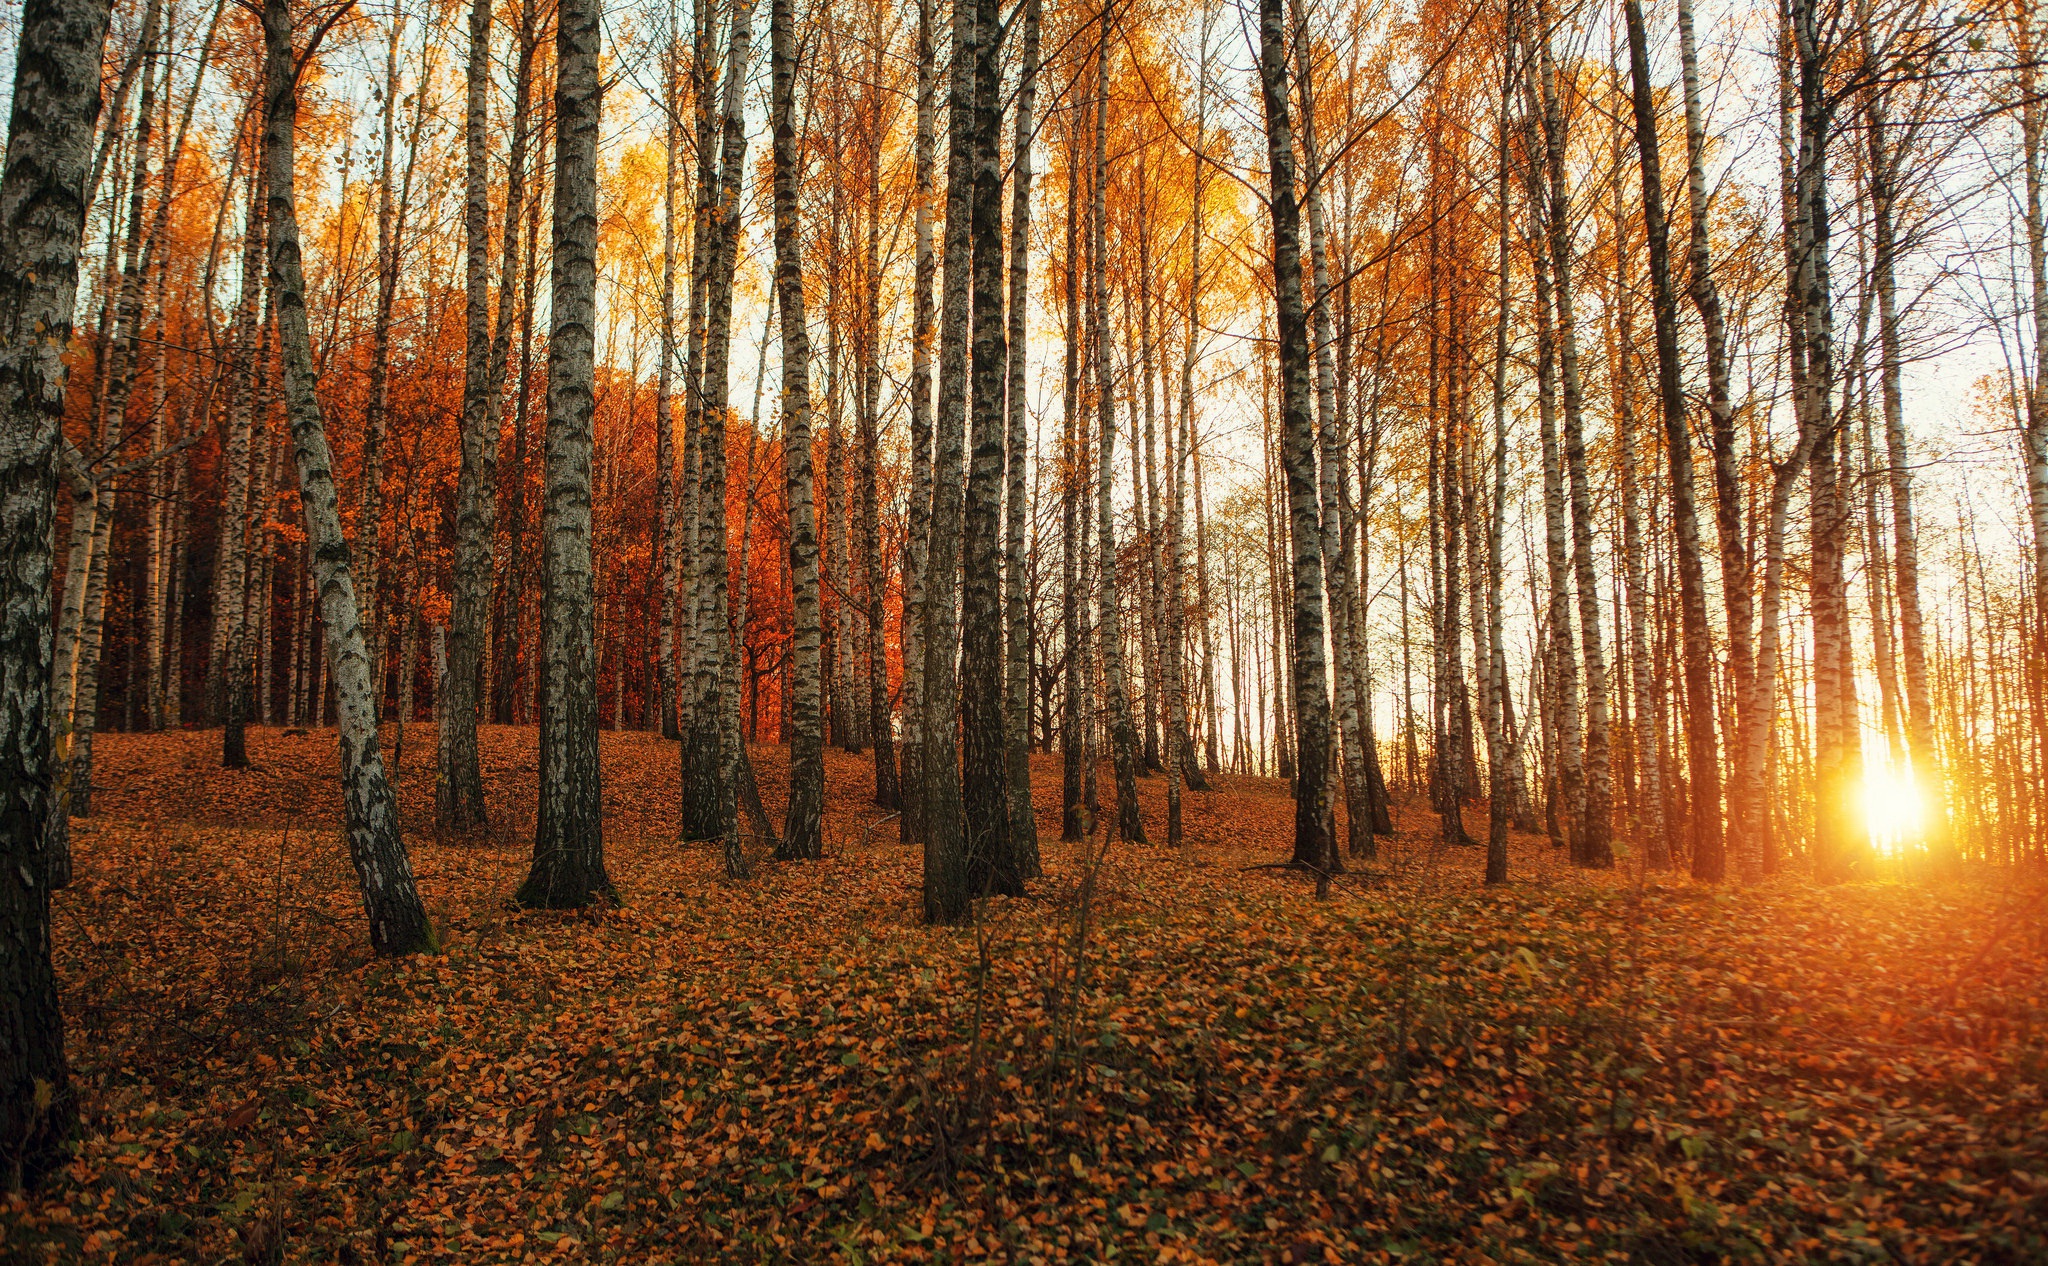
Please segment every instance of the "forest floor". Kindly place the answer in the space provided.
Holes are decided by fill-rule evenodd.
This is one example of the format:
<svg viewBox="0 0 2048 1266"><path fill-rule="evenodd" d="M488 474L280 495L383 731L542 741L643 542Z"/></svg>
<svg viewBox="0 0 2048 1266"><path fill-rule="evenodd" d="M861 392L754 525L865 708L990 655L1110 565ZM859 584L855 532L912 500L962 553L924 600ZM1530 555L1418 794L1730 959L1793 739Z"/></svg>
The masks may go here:
<svg viewBox="0 0 2048 1266"><path fill-rule="evenodd" d="M872 760L831 753L826 857L726 881L714 848L675 842L676 746L642 733L605 734L606 848L624 908L592 918L519 912L506 903L527 868L536 732L490 728L482 741L495 828L486 840L432 838L431 727L416 725L402 791L415 869L446 944L434 955L374 962L340 843L333 734L251 730L251 770L217 769L218 732L99 738L94 817L74 822L78 880L56 898L55 946L84 1129L73 1161L32 1195L0 1205L0 1262L770 1261L2048 1261L2048 878L2006 872L1943 880L1902 872L1826 889L1786 878L1745 891L1571 870L1538 839L1515 840L1513 883L1485 890L1478 851L1437 848L1425 813L1319 902L1308 879L1284 869L1292 808L1281 783L1232 776L1189 800L1183 851L1058 843L1056 759L1034 764L1046 876L1025 899L989 901L974 929L919 926L919 857L871 805ZM787 781L780 750L755 753L771 813ZM1149 826L1163 822L1163 779L1144 783Z"/></svg>

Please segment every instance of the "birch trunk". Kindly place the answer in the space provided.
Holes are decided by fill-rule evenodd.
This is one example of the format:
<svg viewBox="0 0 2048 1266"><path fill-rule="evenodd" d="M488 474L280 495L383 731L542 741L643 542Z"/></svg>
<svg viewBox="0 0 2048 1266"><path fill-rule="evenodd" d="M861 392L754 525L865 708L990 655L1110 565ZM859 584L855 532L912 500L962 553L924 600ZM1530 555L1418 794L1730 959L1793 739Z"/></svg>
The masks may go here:
<svg viewBox="0 0 2048 1266"><path fill-rule="evenodd" d="M2033 537L2032 581L2036 647L2048 642L2048 225L2044 225L2044 112L2039 93L2032 4L2020 6L2017 16L2017 46L2022 105L2021 118L2025 197L2024 211L2033 320L2033 378L2027 385L2024 433L2028 501ZM2048 716L2037 719L2036 746L2048 751Z"/></svg>
<svg viewBox="0 0 2048 1266"><path fill-rule="evenodd" d="M1339 410L1331 277L1322 172L1316 138L1316 110L1309 42L1301 0L1289 0L1295 28L1297 89L1301 107L1300 147L1307 170L1306 204L1314 295L1311 312L1319 444L1318 490L1321 525L1321 561L1328 600L1334 661L1336 740L1344 780L1348 849L1354 856L1370 856L1374 850L1370 788L1366 773L1357 689L1350 658L1352 593L1343 547L1339 481L1348 461L1344 451L1345 420ZM1340 868L1342 854L1332 850Z"/></svg>
<svg viewBox="0 0 2048 1266"><path fill-rule="evenodd" d="M843 341L845 290L843 283L843 198L835 187L827 236L827 292L825 300L828 344L827 424L823 508L819 533L826 572L821 590L833 594L822 663L829 689L828 728L833 740L844 752L858 752L865 742L853 701L856 693L849 521L846 492L843 405L845 391Z"/></svg>
<svg viewBox="0 0 2048 1266"><path fill-rule="evenodd" d="M1006 777L1009 800L1008 837L1020 879L1041 874L1032 799L1030 760L1031 597L1027 573L1027 469L1026 366L1030 208L1042 0L1024 0L1021 61L1012 152L1015 171L1011 206L1007 346L1006 488L1004 552L1006 647L1005 678Z"/></svg>
<svg viewBox="0 0 2048 1266"><path fill-rule="evenodd" d="M1565 126L1557 91L1548 36L1538 42L1539 75L1545 122L1545 156L1551 202L1546 220L1553 271L1553 289L1564 426L1564 454L1570 489L1573 570L1575 574L1585 685L1585 722L1584 811L1572 856L1579 865L1604 868L1612 865L1611 745L1609 692L1594 561L1591 493L1586 454L1583 393L1579 364L1575 304L1574 254L1570 241L1571 211L1564 170ZM1539 20L1548 24L1547 5L1538 0Z"/></svg>
<svg viewBox="0 0 2048 1266"><path fill-rule="evenodd" d="M936 267L931 212L936 163L936 69L934 0L919 0L917 10L917 74L912 202L915 240L911 341L909 490L906 499L901 614L903 750L900 782L904 802L899 834L901 842L922 844L926 838L926 781L924 769L926 717L924 631L928 607L926 578L932 501L931 451L933 430L931 348L934 322L933 285Z"/></svg>
<svg viewBox="0 0 2048 1266"><path fill-rule="evenodd" d="M21 12L5 169L0 175L0 552L0 798L0 942L11 948L0 959L0 1143L13 1159L9 1186L31 1185L61 1162L78 1117L64 1052L62 1018L50 951L50 913L45 848L51 815L62 810L51 793L55 773L50 731L52 532L67 375L63 357L71 341L79 274L78 255L91 204L89 181L93 127L101 106L101 67L110 6L97 0L30 0Z"/></svg>
<svg viewBox="0 0 2048 1266"><path fill-rule="evenodd" d="M179 586L172 556L181 555L184 463L173 469L153 456L150 483L150 603L146 649L149 729L162 730L177 709L174 701L167 708L165 695L175 693L179 677L177 659L169 659L170 684L166 685L166 640L182 633L171 604ZM225 0L217 0L199 50L196 67L176 129L169 141L153 223L145 241L143 270L146 275L165 235L177 185L178 169L214 50ZM168 374L167 302L169 268L157 265L155 305L159 326L154 355L155 406L152 412L152 454L164 453ZM181 423L176 443L181 446L192 442L181 433L187 428Z"/></svg>
<svg viewBox="0 0 2048 1266"><path fill-rule="evenodd" d="M857 472L864 643L869 697L866 702L875 766L875 803L882 808L900 810L903 806L893 736L885 632L888 570L882 555L878 474L880 459L880 401L882 370L881 141L877 138L867 146L864 165L865 243L862 264ZM868 73L879 83L883 48L874 48Z"/></svg>
<svg viewBox="0 0 2048 1266"><path fill-rule="evenodd" d="M132 170L125 184L128 206L120 252L120 277L115 299L111 341L103 338L97 462L113 463L126 437L126 412L134 381L143 301L144 220L159 63L161 59L161 0L148 0L137 42L143 68L131 141ZM58 698L58 827L61 853L53 862L53 874L68 879L68 814L89 817L93 736L96 732L99 697L98 681L114 518L123 480L118 472L98 474L81 620L76 624L75 694Z"/></svg>
<svg viewBox="0 0 2048 1266"><path fill-rule="evenodd" d="M247 716L244 686L249 669L249 647L244 613L248 572L250 494L255 475L253 454L255 381L260 361L257 351L258 302L266 273L264 266L263 163L252 158L239 290L229 364L232 378L224 444L223 498L217 540L210 662L214 667L209 684L210 710L223 724L222 766L245 769L247 760L242 728Z"/></svg>
<svg viewBox="0 0 2048 1266"><path fill-rule="evenodd" d="M825 739L820 655L823 631L819 591L819 551L813 504L811 409L809 374L810 349L801 268L797 198L800 179L795 116L796 38L792 0L772 0L771 19L774 238L777 296L781 311L783 431L793 618L790 777L786 828L776 855L785 861L821 858Z"/></svg>
<svg viewBox="0 0 2048 1266"><path fill-rule="evenodd" d="M1001 210L999 12L995 0L980 0L974 36L973 188L970 212L971 278L970 456L962 528L962 607L959 700L962 743L962 801L967 873L973 895L1022 893L1022 875L1011 849L1002 661L1001 520L1005 458L1004 393L1008 363L1003 300L1004 241Z"/></svg>
<svg viewBox="0 0 2048 1266"><path fill-rule="evenodd" d="M486 630L494 571L495 502L497 433L490 408L490 366L493 338L487 277L489 200L487 160L488 99L492 0L473 0L470 12L470 45L466 83L464 236L466 337L451 611L444 690L436 703L439 738L435 820L442 831L465 832L485 826L486 808L477 744ZM365 523L364 532L376 531L375 523Z"/></svg>
<svg viewBox="0 0 2048 1266"><path fill-rule="evenodd" d="M923 771L925 782L924 913L927 923L957 923L970 913L972 880L966 848L957 732L960 697L956 658L960 639L959 583L968 380L967 371L971 234L970 221L975 165L978 22L977 0L952 0L953 51L948 88L949 133L937 418L935 426L924 621L925 701Z"/></svg>
<svg viewBox="0 0 2048 1266"><path fill-rule="evenodd" d="M1583 754L1577 657L1573 644L1564 474L1558 444L1557 407L1557 356L1553 317L1552 256L1538 240L1529 243L1533 267L1538 347L1537 370L1548 592L1543 679L1546 720L1554 740L1551 773L1556 795L1552 798L1553 843L1562 841L1577 858L1585 815ZM1538 236L1545 234L1543 223L1552 212L1531 160L1527 173L1529 201ZM1533 120L1527 130L1531 150L1539 144ZM1525 78L1533 79L1533 64ZM1525 90L1533 103L1534 92Z"/></svg>
<svg viewBox="0 0 2048 1266"><path fill-rule="evenodd" d="M1725 873L1720 791L1721 780L1713 708L1713 653L1707 615L1691 445L1680 374L1676 292L1672 281L1654 100L1650 83L1640 0L1625 0L1636 142L1640 159L1658 371L1658 388L1672 488L1672 521L1675 532L1685 681L1689 704L1686 721L1690 806L1690 845L1694 878L1717 882Z"/></svg>
<svg viewBox="0 0 2048 1266"><path fill-rule="evenodd" d="M1637 712L1629 728L1638 784L1632 798L1635 837L1651 868L1661 870L1670 867L1669 839L1663 818L1664 785L1661 758L1661 734L1644 720L1655 694L1648 627L1652 597L1646 560L1645 499L1641 457L1642 439L1629 370L1634 359L1633 308L1625 237L1627 225L1617 178L1614 220L1615 248L1615 300L1611 317L1614 339L1612 380L1619 441L1627 627L1626 654ZM1616 141L1616 168L1620 167L1620 141Z"/></svg>
<svg viewBox="0 0 2048 1266"><path fill-rule="evenodd" d="M1925 623L1920 592L1920 572L1913 504L1913 479L1903 407L1902 384L1903 350L1896 277L1897 234L1896 207L1900 192L1901 147L1888 139L1888 116L1882 92L1873 95L1868 114L1873 285L1878 305L1881 385L1899 639L1905 701L1905 731L1912 772L1930 809L1926 826L1938 851L1953 856L1945 828L1947 795L1944 776L1938 763L1928 677Z"/></svg>
<svg viewBox="0 0 2048 1266"><path fill-rule="evenodd" d="M1744 492L1740 476L1731 388L1731 360L1720 295L1714 279L1708 223L1708 195L1704 172L1705 139L1691 0L1680 0L1677 7L1687 146L1687 181L1689 220L1688 292L1701 321L1708 382L1709 433L1714 465L1715 512L1728 640L1728 678L1737 696L1735 747L1744 748L1771 725L1768 716L1753 716L1749 708L1755 692L1754 565L1743 520ZM1754 878L1755 842L1744 828L1751 820L1761 788L1748 782L1739 758L1727 782L1727 825L1739 842L1738 866L1745 878Z"/></svg>
<svg viewBox="0 0 2048 1266"><path fill-rule="evenodd" d="M682 563L675 478L673 371L675 359L676 184L678 175L680 119L679 50L672 35L666 54L664 85L664 158L660 341L656 388L656 422L657 522L656 555L659 561L658 642L655 703L662 737L678 738L677 604L680 600Z"/></svg>
<svg viewBox="0 0 2048 1266"><path fill-rule="evenodd" d="M1065 321L1061 465L1060 471L1062 555L1061 622L1064 654L1061 721L1062 785L1061 840L1078 842L1088 833L1082 796L1087 721L1083 714L1083 671L1088 648L1082 625L1086 598L1080 565L1087 523L1083 490L1086 474L1080 355L1084 336L1081 323L1079 260L1081 251L1079 187L1087 175L1081 164L1078 139L1070 140L1067 156L1066 209L1064 265Z"/></svg>
<svg viewBox="0 0 2048 1266"><path fill-rule="evenodd" d="M381 760L367 649L356 605L349 548L342 527L311 354L294 193L295 128L297 119L297 72L287 0L267 0L263 12L267 98L266 155L270 279L284 372L285 397L313 575L318 587L338 705L345 835L363 897L372 947L380 954L409 953L433 947L435 936L419 898L399 826L396 800Z"/></svg>
<svg viewBox="0 0 2048 1266"><path fill-rule="evenodd" d="M532 868L515 898L522 906L573 909L617 900L606 870L603 848L592 564L592 434L597 228L597 139L601 113L600 0L563 0L558 15L553 260L542 527L543 601L543 675L538 816Z"/></svg>
<svg viewBox="0 0 2048 1266"><path fill-rule="evenodd" d="M1484 711L1489 769L1489 820L1485 880L1489 885L1507 882L1509 865L1508 834L1511 812L1507 766L1519 756L1511 751L1503 722L1509 695L1502 631L1503 571L1502 550L1506 500L1507 430L1506 407L1511 258L1510 253L1510 206L1509 111L1515 79L1515 41L1503 43L1500 109L1496 120L1499 149L1495 187L1499 218L1496 236L1497 285L1492 392L1492 501L1486 543L1486 657L1483 671L1496 702Z"/></svg>
<svg viewBox="0 0 2048 1266"><path fill-rule="evenodd" d="M1101 18L1102 40L1097 52L1093 166L1090 280L1098 414L1097 493L1101 647L1117 798L1114 838L1140 844L1146 841L1136 792L1137 736L1133 721L1123 646L1113 511L1115 417L1106 292L1106 226L1108 65L1111 5L1105 0Z"/></svg>
<svg viewBox="0 0 2048 1266"><path fill-rule="evenodd" d="M379 599L381 590L382 449L387 431L392 318L399 281L399 242L393 227L401 204L393 186L397 99L399 95L399 49L405 18L394 15L387 48L387 71L383 87L382 150L379 172L377 291L362 447L361 488L356 545L363 559L360 593L377 706L381 714L385 676L385 622Z"/></svg>
<svg viewBox="0 0 2048 1266"><path fill-rule="evenodd" d="M1304 301L1293 140L1286 72L1287 54L1286 25L1282 0L1261 0L1259 69L1269 164L1280 367L1281 418L1291 545L1293 651L1293 700L1296 728L1296 812L1294 862L1317 871L1319 891L1326 888L1329 874L1338 867L1327 784L1330 749L1330 711L1324 650L1323 584L1314 427L1310 396L1311 357Z"/></svg>
<svg viewBox="0 0 2048 1266"><path fill-rule="evenodd" d="M1202 11L1201 46L1197 64L1197 99L1191 220L1189 236L1189 292L1182 374L1183 461L1189 465L1193 487L1196 600L1199 612L1200 694L1205 706L1205 761L1208 774L1221 769L1219 746L1220 714L1217 696L1211 596L1202 468L1194 404L1194 385L1203 294L1202 244L1205 227L1205 200L1207 165L1208 39L1211 10L1205 5ZM1187 763L1189 785L1197 790L1209 790L1208 780L1199 777L1191 752ZM1182 555L1173 576L1178 586L1186 572L1185 539L1181 537ZM1175 597L1176 609L1184 609L1184 593Z"/></svg>
<svg viewBox="0 0 2048 1266"><path fill-rule="evenodd" d="M706 569L704 468L708 379L706 369L710 291L723 231L719 179L721 97L715 90L715 6L711 0L698 0L693 7L695 34L692 75L697 171L693 203L691 270L684 385L682 479L683 559L678 603L683 645L679 675L679 772L681 788L680 834L686 839L721 838L727 830L717 773L722 759L716 718L702 695L708 681L699 662L706 649L704 622L714 575Z"/></svg>
<svg viewBox="0 0 2048 1266"><path fill-rule="evenodd" d="M753 8L744 2L734 9L721 95L722 128L717 185L706 237L706 315L698 426L699 466L696 569L699 600L694 626L694 731L685 748L685 797L699 799L698 837L723 839L723 862L729 878L745 878L749 868L739 846L737 799L751 787L751 772L738 729L737 662L731 638L726 502L732 285L737 259L741 188L747 145L741 94L752 48Z"/></svg>
<svg viewBox="0 0 2048 1266"><path fill-rule="evenodd" d="M1823 880L1846 878L1856 861L1847 807L1855 731L1852 675L1847 669L1847 597L1841 545L1846 516L1839 502L1835 440L1839 424L1833 410L1834 340L1830 264L1831 214L1828 201L1826 153L1830 138L1829 55L1822 18L1810 0L1790 0L1789 13L1795 68L1795 108L1799 142L1795 181L1797 219L1794 243L1795 331L1804 353L1804 380L1798 395L1803 406L1801 433L1813 439L1808 465L1811 526L1815 715L1815 863Z"/></svg>

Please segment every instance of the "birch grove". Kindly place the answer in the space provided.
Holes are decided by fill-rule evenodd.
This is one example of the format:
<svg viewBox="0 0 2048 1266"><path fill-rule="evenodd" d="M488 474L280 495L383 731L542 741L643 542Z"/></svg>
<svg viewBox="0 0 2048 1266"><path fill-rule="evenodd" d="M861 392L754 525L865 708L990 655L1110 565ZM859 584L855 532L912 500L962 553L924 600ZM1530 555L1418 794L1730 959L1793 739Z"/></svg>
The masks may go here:
<svg viewBox="0 0 2048 1266"><path fill-rule="evenodd" d="M2048 807L2048 181L2034 5L1832 0L1699 12L1689 0L1420 0L1401 6L1077 1L739 0L475 0L460 14L158 0L37 0L22 11L0 227L6 570L0 673L8 868L9 1077L59 1097L7 1136L37 1141L64 1112L46 913L96 815L95 735L206 729L208 758L254 787L271 730L332 737L349 857L378 953L437 945L404 841L531 839L521 906L585 909L634 899L607 864L608 768L629 730L659 740L669 844L711 849L722 883L845 855L832 815L858 802L860 840L904 848L924 922L968 925L1055 882L1069 856L1187 856L1219 793L1259 786L1292 803L1283 868L1327 893L1445 850L1482 849L1487 884L1521 883L1526 859L1707 885L2040 863Z"/></svg>

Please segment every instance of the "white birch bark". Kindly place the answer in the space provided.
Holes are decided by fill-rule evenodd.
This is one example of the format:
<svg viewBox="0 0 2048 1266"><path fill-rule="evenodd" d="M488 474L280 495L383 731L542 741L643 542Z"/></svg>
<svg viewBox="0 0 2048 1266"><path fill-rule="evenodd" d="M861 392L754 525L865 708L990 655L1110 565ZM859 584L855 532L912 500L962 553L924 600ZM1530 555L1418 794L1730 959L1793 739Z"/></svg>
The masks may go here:
<svg viewBox="0 0 2048 1266"><path fill-rule="evenodd" d="M563 0L558 15L552 317L548 356L548 408L542 523L543 603L543 675L538 818L532 867L516 898L523 905L566 909L617 900L603 857L592 557L592 426L597 244L597 139L601 115L600 0Z"/></svg>
<svg viewBox="0 0 2048 1266"><path fill-rule="evenodd" d="M420 901L399 829L397 804L381 760L367 649L355 599L349 546L342 530L332 466L312 363L294 191L294 167L298 72L287 0L267 0L262 14L266 45L267 124L265 133L270 275L284 376L284 390L313 574L318 590L338 708L345 833L364 902L373 949L382 954L408 953L432 947L435 935Z"/></svg>

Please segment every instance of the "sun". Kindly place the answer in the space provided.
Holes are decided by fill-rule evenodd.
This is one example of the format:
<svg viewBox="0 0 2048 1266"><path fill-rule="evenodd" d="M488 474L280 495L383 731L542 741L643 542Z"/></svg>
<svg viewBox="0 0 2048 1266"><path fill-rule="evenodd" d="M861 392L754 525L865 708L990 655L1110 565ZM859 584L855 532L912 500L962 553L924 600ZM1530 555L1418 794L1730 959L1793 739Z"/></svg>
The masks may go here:
<svg viewBox="0 0 2048 1266"><path fill-rule="evenodd" d="M1861 795L1866 825L1872 845L1880 852L1892 853L1919 842L1923 836L1926 810L1925 800L1910 770L1872 764L1865 771Z"/></svg>

